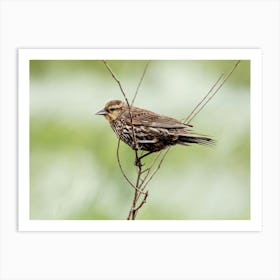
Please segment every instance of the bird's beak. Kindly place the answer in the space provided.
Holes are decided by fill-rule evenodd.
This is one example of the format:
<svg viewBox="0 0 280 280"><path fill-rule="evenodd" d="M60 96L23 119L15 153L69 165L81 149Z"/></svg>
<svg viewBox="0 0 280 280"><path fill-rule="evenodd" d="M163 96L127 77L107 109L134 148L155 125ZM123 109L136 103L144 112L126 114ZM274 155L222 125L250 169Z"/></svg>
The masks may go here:
<svg viewBox="0 0 280 280"><path fill-rule="evenodd" d="M108 113L103 109L102 109L95 114L97 115L107 115Z"/></svg>

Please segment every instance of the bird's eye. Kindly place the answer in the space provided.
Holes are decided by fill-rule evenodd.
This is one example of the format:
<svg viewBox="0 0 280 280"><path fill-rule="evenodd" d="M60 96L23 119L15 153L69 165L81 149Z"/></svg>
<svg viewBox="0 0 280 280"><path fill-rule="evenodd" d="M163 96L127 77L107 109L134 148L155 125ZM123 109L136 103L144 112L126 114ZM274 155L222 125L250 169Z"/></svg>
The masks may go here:
<svg viewBox="0 0 280 280"><path fill-rule="evenodd" d="M115 107L111 108L110 107L109 111L112 112L116 110L118 108L113 108Z"/></svg>

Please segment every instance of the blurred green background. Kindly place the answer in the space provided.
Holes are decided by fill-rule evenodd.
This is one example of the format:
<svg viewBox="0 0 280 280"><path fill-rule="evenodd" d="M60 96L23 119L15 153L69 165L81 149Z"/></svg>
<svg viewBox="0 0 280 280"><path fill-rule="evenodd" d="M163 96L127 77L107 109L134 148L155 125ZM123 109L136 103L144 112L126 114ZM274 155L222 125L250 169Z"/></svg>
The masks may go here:
<svg viewBox="0 0 280 280"><path fill-rule="evenodd" d="M104 117L94 115L108 100L123 98L116 83L101 61L85 60L31 60L30 65L30 219L126 219L131 205L134 191L125 181L119 169L116 156L117 138ZM139 213L137 219L250 219L250 61L243 61L217 95L213 98L192 122L195 132L212 136L217 142L215 147L196 146L176 146L171 149L161 168L149 185L149 199ZM222 73L227 73L234 65L236 61L151 61L147 72L134 105L179 119L185 118L208 91ZM107 61L121 82L129 98L132 98L147 61ZM120 151L125 168L131 177L135 176L134 152L123 143Z"/></svg>

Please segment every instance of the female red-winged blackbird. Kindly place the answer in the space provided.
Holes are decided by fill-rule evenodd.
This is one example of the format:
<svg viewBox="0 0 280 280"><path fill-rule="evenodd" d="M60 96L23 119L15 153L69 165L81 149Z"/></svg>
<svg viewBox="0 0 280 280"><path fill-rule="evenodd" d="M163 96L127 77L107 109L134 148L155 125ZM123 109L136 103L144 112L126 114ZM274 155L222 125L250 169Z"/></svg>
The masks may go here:
<svg viewBox="0 0 280 280"><path fill-rule="evenodd" d="M104 115L109 122L117 137L119 138L133 149L136 150L142 150L147 151L150 153L159 151L173 145L180 144L184 145L194 144L212 145L215 141L209 137L202 135L192 133L190 126L169 117L157 114L153 112L143 109L131 106L129 111L127 103L119 100L112 100L107 103L104 108L96 113L98 115Z"/></svg>

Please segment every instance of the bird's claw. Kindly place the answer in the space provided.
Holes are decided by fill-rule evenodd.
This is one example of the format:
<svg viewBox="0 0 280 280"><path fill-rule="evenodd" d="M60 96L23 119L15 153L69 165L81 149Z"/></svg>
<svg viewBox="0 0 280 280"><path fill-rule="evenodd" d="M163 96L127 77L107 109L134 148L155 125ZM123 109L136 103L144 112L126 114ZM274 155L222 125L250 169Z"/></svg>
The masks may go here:
<svg viewBox="0 0 280 280"><path fill-rule="evenodd" d="M143 165L141 161L141 158L136 158L135 161L135 166L139 167L140 169Z"/></svg>

